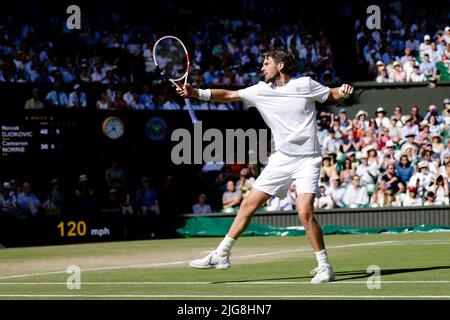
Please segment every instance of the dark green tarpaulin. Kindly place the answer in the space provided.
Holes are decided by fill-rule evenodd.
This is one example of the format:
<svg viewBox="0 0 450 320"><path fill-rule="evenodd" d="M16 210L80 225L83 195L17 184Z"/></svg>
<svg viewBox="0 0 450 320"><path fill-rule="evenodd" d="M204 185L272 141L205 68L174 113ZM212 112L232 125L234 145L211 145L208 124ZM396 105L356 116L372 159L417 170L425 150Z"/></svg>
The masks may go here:
<svg viewBox="0 0 450 320"><path fill-rule="evenodd" d="M177 229L178 233L185 237L222 237L226 234L233 221L233 218L220 218L196 217L187 220L184 227ZM450 226L419 225L421 226L396 227L374 228L361 228L342 226L322 226L323 234L377 234L398 233L439 232L450 232ZM254 223L250 223L243 236L300 236L305 235L305 231L303 227L299 226L287 227L276 227L264 224Z"/></svg>

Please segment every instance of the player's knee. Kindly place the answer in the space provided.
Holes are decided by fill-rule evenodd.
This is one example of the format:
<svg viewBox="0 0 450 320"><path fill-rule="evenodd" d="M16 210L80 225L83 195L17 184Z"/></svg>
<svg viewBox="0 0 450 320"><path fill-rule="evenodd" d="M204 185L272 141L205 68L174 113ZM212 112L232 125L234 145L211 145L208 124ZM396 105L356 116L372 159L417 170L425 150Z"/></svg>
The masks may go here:
<svg viewBox="0 0 450 320"><path fill-rule="evenodd" d="M307 229L313 224L315 223L315 218L314 218L312 210L306 209L301 209L299 210L298 211L298 215L303 226Z"/></svg>
<svg viewBox="0 0 450 320"><path fill-rule="evenodd" d="M252 214L257 208L257 203L248 199L244 199L241 203L240 207L240 211L243 213L248 214Z"/></svg>

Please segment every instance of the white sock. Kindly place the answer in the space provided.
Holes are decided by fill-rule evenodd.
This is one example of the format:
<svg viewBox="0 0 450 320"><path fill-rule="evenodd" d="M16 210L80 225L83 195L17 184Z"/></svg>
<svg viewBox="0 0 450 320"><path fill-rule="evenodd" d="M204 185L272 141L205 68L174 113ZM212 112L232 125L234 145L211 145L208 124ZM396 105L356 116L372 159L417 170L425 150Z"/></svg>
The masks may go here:
<svg viewBox="0 0 450 320"><path fill-rule="evenodd" d="M326 250L327 249L324 249L318 252L315 252L316 258L318 262L318 265L321 266L326 265L330 265L330 264L328 260L328 256Z"/></svg>
<svg viewBox="0 0 450 320"><path fill-rule="evenodd" d="M228 236L228 233L221 242L217 248L216 251L220 256L224 256L229 254L231 249L233 246L236 240Z"/></svg>

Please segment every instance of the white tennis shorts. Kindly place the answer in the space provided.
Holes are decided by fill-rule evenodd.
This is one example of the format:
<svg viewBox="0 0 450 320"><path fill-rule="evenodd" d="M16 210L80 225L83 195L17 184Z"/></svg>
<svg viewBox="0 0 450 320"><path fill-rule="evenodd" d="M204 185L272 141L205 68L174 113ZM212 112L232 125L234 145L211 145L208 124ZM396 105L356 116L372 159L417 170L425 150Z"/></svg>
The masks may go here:
<svg viewBox="0 0 450 320"><path fill-rule="evenodd" d="M319 182L322 159L320 155L289 156L277 151L269 157L267 166L262 171L254 183L252 187L265 193L276 196L283 199L286 195L288 190L294 181L296 188L298 194L307 193L313 193L320 196Z"/></svg>

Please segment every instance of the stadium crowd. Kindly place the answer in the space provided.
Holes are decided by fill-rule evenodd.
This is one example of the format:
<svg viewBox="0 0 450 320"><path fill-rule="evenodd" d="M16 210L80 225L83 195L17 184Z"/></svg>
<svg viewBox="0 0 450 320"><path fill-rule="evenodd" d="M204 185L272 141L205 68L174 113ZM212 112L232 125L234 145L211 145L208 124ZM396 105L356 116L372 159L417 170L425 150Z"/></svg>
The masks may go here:
<svg viewBox="0 0 450 320"><path fill-rule="evenodd" d="M181 109L169 91L156 95L149 92L148 88L162 83L162 79L156 72L152 56L152 49L155 42L164 32L138 20L128 20L121 11L110 11L104 7L103 17L84 14L81 31L69 31L65 25L64 16L55 16L37 22L32 19L7 16L0 20L0 83L28 83L53 88L47 91L41 89L40 96L42 104L28 104L27 107L77 107L95 106L99 109ZM319 23L307 25L287 14L283 22L267 21L257 10L269 10L270 4L256 4L251 1L245 1L240 5L246 8L247 18L226 19L213 16L201 18L202 29L174 30L187 44L191 57L191 71L190 80L195 86L210 87L244 87L259 81L262 58L261 52L277 47L288 49L298 61L298 75L309 76L325 84L335 81L336 74L331 46L325 33ZM232 109L235 105L219 106L219 110ZM209 109L209 104L194 106L201 109Z"/></svg>
<svg viewBox="0 0 450 320"><path fill-rule="evenodd" d="M450 80L450 27L448 23L450 16L450 11L448 7L438 3L426 14L411 2L400 1L396 0L381 8L381 28L368 29L365 19L359 19L355 20L356 42L356 49L361 63L367 65L368 73L378 83L407 82L420 82L432 80Z"/></svg>

